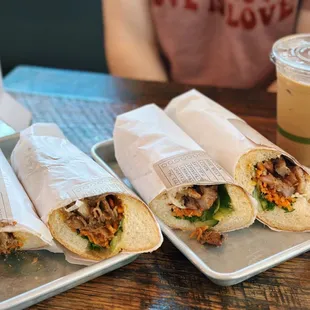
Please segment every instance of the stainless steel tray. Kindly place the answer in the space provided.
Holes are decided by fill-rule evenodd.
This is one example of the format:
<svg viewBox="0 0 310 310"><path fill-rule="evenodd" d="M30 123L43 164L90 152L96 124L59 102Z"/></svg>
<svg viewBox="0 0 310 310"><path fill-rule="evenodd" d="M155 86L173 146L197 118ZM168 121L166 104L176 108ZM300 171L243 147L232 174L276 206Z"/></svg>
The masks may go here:
<svg viewBox="0 0 310 310"><path fill-rule="evenodd" d="M310 233L297 233L275 232L257 222L249 228L227 234L227 239L222 247L217 248L201 245L196 241L189 238L189 233L178 230L173 230L164 224L160 222L161 230L181 252L203 273L213 282L219 285L228 286L241 282L278 264L307 251L310 249ZM130 187L130 183L125 178L116 161L114 153L114 148L113 139L96 144L92 149L92 156L103 167L118 176Z"/></svg>
<svg viewBox="0 0 310 310"><path fill-rule="evenodd" d="M137 258L138 254L121 254L88 267L77 265L73 265L66 262L63 254L54 254L47 251L24 251L22 252L17 252L8 256L0 256L0 309L22 309L28 307L45 299L53 296L99 276L121 267L131 262ZM0 148L8 159L19 138L18 134L17 134L0 139Z"/></svg>

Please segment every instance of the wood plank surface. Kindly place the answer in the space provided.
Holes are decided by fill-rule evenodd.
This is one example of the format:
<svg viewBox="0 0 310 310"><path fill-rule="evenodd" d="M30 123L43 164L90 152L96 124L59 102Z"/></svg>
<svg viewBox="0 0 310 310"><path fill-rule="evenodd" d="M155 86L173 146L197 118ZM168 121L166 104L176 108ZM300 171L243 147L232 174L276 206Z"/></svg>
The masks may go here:
<svg viewBox="0 0 310 310"><path fill-rule="evenodd" d="M165 238L163 246L154 253L141 255L131 264L79 286L57 296L48 299L30 308L33 309L137 309L284 309L310 309L310 253L304 254L258 275L240 284L230 287L221 287L212 283L193 265ZM115 116L121 113L145 104L154 102L163 107L175 96L192 88L186 85L169 84L133 81L106 76L105 82L102 86L105 97L100 100L78 100L55 97L14 94L17 99L33 111L33 121L52 121L58 123L70 140L88 154L93 144L111 137ZM244 119L252 126L272 141L275 140L276 96L257 90L233 90L198 87L198 89Z"/></svg>

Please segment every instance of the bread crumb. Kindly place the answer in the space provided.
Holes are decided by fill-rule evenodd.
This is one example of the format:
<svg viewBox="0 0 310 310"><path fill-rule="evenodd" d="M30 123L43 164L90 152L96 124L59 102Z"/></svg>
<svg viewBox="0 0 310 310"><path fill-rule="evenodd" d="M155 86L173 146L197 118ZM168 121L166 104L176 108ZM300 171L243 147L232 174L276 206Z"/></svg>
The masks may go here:
<svg viewBox="0 0 310 310"><path fill-rule="evenodd" d="M38 257L34 257L31 264L36 264L38 261Z"/></svg>

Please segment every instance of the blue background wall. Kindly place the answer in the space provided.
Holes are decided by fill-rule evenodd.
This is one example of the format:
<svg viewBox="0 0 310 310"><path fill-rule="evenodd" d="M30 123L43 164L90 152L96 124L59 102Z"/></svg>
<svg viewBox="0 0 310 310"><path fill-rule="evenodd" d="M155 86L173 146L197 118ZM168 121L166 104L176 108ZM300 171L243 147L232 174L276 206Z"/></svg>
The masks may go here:
<svg viewBox="0 0 310 310"><path fill-rule="evenodd" d="M108 72L105 60L104 52L101 0L0 0L0 54L3 72L6 73L17 65L24 64L102 72Z"/></svg>

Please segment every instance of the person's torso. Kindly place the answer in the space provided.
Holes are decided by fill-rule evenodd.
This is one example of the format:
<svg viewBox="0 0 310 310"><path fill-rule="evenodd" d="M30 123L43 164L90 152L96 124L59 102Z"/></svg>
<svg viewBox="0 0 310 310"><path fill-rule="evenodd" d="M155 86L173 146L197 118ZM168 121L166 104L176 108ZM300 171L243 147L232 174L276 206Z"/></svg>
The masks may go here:
<svg viewBox="0 0 310 310"><path fill-rule="evenodd" d="M298 0L151 0L151 6L152 16L160 45L165 57L169 60L171 78L176 81L186 83L233 87L250 87L256 85L272 72L273 66L269 60L269 56L273 43L279 38L292 33L294 28L298 4Z"/></svg>

